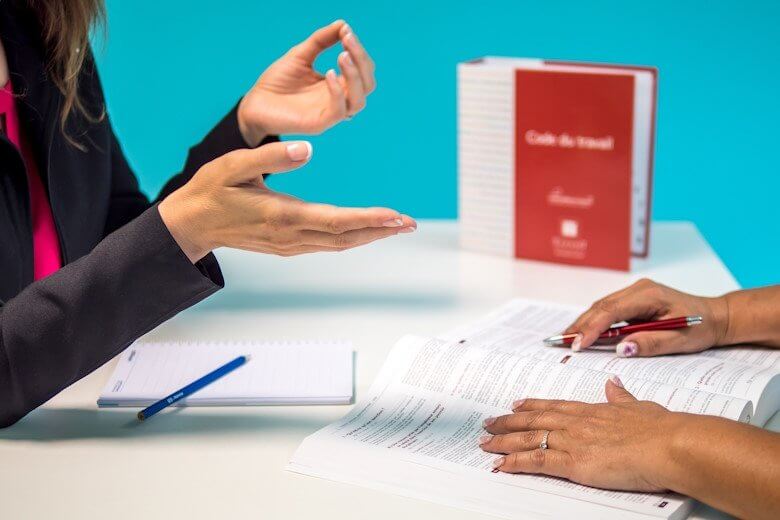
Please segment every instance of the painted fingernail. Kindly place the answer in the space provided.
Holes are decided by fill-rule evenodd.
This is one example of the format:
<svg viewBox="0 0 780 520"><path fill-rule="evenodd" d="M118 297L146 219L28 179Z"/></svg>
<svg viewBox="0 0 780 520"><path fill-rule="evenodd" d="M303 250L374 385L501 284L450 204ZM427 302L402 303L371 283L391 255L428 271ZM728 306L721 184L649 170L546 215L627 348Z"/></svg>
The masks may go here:
<svg viewBox="0 0 780 520"><path fill-rule="evenodd" d="M519 408L524 404L526 400L524 399L519 399L521 400L517 400L512 403L512 408L511 408L513 411Z"/></svg>
<svg viewBox="0 0 780 520"><path fill-rule="evenodd" d="M492 435L483 435L479 437L479 445L481 446L491 441L493 437Z"/></svg>
<svg viewBox="0 0 780 520"><path fill-rule="evenodd" d="M412 233L417 229L414 227L408 226L410 227L406 227L400 230L399 229L399 233Z"/></svg>
<svg viewBox="0 0 780 520"><path fill-rule="evenodd" d="M391 219L384 222L383 225L385 227L399 227L403 225L403 221L399 218L394 218L396 219Z"/></svg>
<svg viewBox="0 0 780 520"><path fill-rule="evenodd" d="M638 343L631 341L626 341L618 343L616 347L616 352L617 356L622 357L631 357L635 356L638 352Z"/></svg>
<svg viewBox="0 0 780 520"><path fill-rule="evenodd" d="M505 461L505 457L501 457L499 458L494 460L492 464L493 466L493 468L498 468L503 465Z"/></svg>
<svg viewBox="0 0 780 520"><path fill-rule="evenodd" d="M483 426L486 427L487 427L495 423L496 422L496 418L494 417L487 417L483 422Z"/></svg>
<svg viewBox="0 0 780 520"><path fill-rule="evenodd" d="M299 142L293 143L287 145L286 150L289 158L294 161L301 161L306 160L310 158L312 154L312 147L310 143L306 141Z"/></svg>
<svg viewBox="0 0 780 520"><path fill-rule="evenodd" d="M616 375L612 375L609 380L616 386L620 388L624 388L624 385L620 378Z"/></svg>
<svg viewBox="0 0 780 520"><path fill-rule="evenodd" d="M581 345L584 337L582 333L578 333L574 339L571 345L572 350L576 352L580 351L581 349Z"/></svg>

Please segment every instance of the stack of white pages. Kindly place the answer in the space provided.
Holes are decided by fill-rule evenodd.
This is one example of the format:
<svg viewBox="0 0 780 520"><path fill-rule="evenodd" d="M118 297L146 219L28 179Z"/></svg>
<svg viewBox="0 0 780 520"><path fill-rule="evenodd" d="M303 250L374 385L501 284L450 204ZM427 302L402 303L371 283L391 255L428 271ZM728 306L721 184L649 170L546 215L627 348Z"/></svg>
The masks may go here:
<svg viewBox="0 0 780 520"><path fill-rule="evenodd" d="M507 518L685 518L695 503L691 499L672 493L637 493L602 490L547 476L492 473L492 463L496 455L483 452L478 446L484 418L510 413L511 402L525 397L567 399L589 402L604 402L604 382L615 373L638 399L654 401L672 410L720 416L761 425L778 409L780 394L780 352L748 348L713 349L700 354L638 359L617 358L613 352L593 350L575 354L568 348L543 346L541 339L559 332L577 317L579 309L517 299L475 324L437 338L405 336L395 346L366 397L343 418L306 438L288 465L290 471L387 491Z"/></svg>
<svg viewBox="0 0 780 520"><path fill-rule="evenodd" d="M130 346L121 356L98 401L98 406L147 406L185 386L239 356L248 355L252 358L240 367L188 397L176 402L174 406L284 405L333 404L346 404L351 402L353 394L353 352L350 343L326 342L140 342Z"/></svg>

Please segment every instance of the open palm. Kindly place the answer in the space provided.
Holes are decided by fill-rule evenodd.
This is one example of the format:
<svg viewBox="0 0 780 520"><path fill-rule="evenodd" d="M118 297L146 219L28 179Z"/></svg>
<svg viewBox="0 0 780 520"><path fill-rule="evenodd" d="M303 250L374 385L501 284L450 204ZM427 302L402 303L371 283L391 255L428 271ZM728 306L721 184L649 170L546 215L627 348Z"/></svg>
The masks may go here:
<svg viewBox="0 0 780 520"><path fill-rule="evenodd" d="M265 135L290 133L301 134L317 134L364 109L366 96L375 89L373 62L348 25L342 21L337 21L316 31L307 39L294 47L267 69L243 99L239 108L239 118L246 136L257 144ZM340 41L346 50L338 56L339 76L332 68L323 76L312 67L318 55Z"/></svg>

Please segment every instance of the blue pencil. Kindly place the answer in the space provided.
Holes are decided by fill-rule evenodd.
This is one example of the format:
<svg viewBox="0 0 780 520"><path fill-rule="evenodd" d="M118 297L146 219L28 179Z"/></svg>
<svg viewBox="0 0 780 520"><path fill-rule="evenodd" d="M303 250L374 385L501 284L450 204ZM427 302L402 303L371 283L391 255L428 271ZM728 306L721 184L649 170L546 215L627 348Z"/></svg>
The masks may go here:
<svg viewBox="0 0 780 520"><path fill-rule="evenodd" d="M248 354L244 356L240 356L224 365L205 375L184 387L144 409L137 414L138 419L142 421L152 416L163 409L188 396L226 375L244 364L251 358Z"/></svg>

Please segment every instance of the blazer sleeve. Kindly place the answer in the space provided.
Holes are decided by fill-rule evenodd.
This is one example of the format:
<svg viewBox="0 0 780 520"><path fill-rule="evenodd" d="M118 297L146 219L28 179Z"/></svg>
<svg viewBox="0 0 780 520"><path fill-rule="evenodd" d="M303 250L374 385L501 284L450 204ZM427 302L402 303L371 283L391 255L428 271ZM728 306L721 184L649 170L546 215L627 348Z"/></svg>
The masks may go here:
<svg viewBox="0 0 780 520"><path fill-rule="evenodd" d="M238 125L237 112L237 103L208 134L196 145L190 148L183 170L168 181L161 191L155 202L162 200L169 194L185 184L205 164L231 151L247 147ZM112 171L111 192L111 200L107 218L106 233L113 231L131 220L147 209L152 203L140 190L137 179L129 165L118 141L112 129L111 134L111 167ZM279 141L278 136L268 136L259 145Z"/></svg>
<svg viewBox="0 0 780 520"><path fill-rule="evenodd" d="M97 245L91 253L68 265L46 278L31 284L17 295L0 306L0 427L9 426L71 384L101 366L142 335L186 308L209 296L223 286L223 278L212 254L193 266L165 227L155 204L128 224L109 235Z"/></svg>

